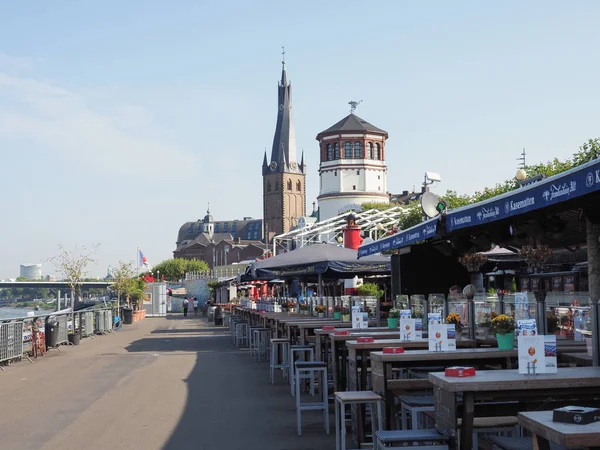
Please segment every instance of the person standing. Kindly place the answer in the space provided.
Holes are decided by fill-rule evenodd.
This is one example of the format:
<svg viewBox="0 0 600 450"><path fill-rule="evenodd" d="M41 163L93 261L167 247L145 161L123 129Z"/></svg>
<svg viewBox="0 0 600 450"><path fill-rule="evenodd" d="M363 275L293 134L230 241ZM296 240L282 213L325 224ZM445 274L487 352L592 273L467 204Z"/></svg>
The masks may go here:
<svg viewBox="0 0 600 450"><path fill-rule="evenodd" d="M183 311L184 317L187 317L188 308L189 304L189 302L187 298L185 298L183 302Z"/></svg>
<svg viewBox="0 0 600 450"><path fill-rule="evenodd" d="M196 297L194 297L193 300L193 305L194 315L197 316L198 312L198 308L199 306L198 301Z"/></svg>

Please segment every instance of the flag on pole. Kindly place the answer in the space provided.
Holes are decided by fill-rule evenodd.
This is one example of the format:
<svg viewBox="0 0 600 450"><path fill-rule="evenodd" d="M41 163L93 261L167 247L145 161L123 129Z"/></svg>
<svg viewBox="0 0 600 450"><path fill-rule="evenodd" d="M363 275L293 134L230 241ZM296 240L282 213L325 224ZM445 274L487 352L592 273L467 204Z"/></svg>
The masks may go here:
<svg viewBox="0 0 600 450"><path fill-rule="evenodd" d="M148 260L140 249L138 249L138 267L144 267L148 268L149 267Z"/></svg>

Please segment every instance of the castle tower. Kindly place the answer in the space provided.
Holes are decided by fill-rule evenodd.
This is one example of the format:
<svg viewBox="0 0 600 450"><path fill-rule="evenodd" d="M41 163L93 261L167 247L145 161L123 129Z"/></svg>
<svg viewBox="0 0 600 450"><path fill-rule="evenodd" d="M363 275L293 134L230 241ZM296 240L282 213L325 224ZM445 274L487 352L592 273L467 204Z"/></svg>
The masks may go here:
<svg viewBox="0 0 600 450"><path fill-rule="evenodd" d="M287 232L297 224L298 218L306 214L305 195L305 166L303 153L299 164L297 160L295 136L292 115L291 85L288 81L285 64L283 59L281 79L278 86L278 110L277 121L270 160L267 159L267 154L265 150L262 169L263 179L263 211L265 234L271 242L273 236Z"/></svg>
<svg viewBox="0 0 600 450"><path fill-rule="evenodd" d="M387 132L372 125L354 114L357 102L350 102L352 109L351 113L333 126L319 133L316 138L320 147L320 164L319 168L320 184L320 192L318 197L319 209L319 220L322 221L355 209L364 202L389 202L386 179L387 171L387 165L385 161L385 147L388 136Z"/></svg>

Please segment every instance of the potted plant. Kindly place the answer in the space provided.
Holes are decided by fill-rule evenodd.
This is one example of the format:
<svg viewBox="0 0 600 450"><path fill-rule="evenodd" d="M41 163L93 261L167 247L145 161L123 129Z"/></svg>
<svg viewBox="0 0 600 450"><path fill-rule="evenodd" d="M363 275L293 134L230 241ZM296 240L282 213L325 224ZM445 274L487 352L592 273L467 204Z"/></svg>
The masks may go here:
<svg viewBox="0 0 600 450"><path fill-rule="evenodd" d="M308 315L309 309L308 305L305 303L303 302L299 304L299 309L301 314Z"/></svg>
<svg viewBox="0 0 600 450"><path fill-rule="evenodd" d="M455 325L456 337L457 340L459 340L461 336L461 332L463 327L463 325L461 322L461 316L458 314L453 312L448 315L446 319L446 324L451 324Z"/></svg>
<svg viewBox="0 0 600 450"><path fill-rule="evenodd" d="M319 317L324 317L325 310L325 306L323 305L316 305L314 309L318 316Z"/></svg>
<svg viewBox="0 0 600 450"><path fill-rule="evenodd" d="M492 329L498 342L498 348L501 350L512 350L514 345L514 336L515 324L513 316L509 316L502 314L492 319Z"/></svg>
<svg viewBox="0 0 600 450"><path fill-rule="evenodd" d="M342 321L345 322L350 322L350 312L349 308L345 307L342 307L341 309Z"/></svg>
<svg viewBox="0 0 600 450"><path fill-rule="evenodd" d="M400 314L400 310L396 308L389 309L387 321L388 325L388 328L398 328L398 322Z"/></svg>
<svg viewBox="0 0 600 450"><path fill-rule="evenodd" d="M333 309L333 318L336 319L341 319L342 309L341 305L335 305Z"/></svg>
<svg viewBox="0 0 600 450"><path fill-rule="evenodd" d="M485 313L484 315L484 319L483 323L480 324L483 334L483 338L486 339L489 337L489 333L492 326L492 321L498 314L494 311L490 312L492 313Z"/></svg>
<svg viewBox="0 0 600 450"><path fill-rule="evenodd" d="M296 311L296 303L294 302L288 302L286 305L289 313L295 313Z"/></svg>

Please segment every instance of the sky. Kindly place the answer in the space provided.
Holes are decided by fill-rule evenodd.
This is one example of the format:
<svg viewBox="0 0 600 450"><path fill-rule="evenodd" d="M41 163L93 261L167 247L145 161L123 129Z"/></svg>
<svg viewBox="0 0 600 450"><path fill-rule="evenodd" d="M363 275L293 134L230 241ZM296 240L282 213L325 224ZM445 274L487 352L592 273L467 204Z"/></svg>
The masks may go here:
<svg viewBox="0 0 600 450"><path fill-rule="evenodd" d="M101 245L88 275L104 276L108 266L135 259L138 246L153 264L172 257L178 229L185 222L204 217L208 202L215 221L262 216L262 159L266 147L270 154L277 113L277 85L281 71L281 46L285 46L288 77L291 82L297 149L304 149L307 166L307 211L318 194L318 145L315 136L347 115L350 100L363 100L355 114L390 133L386 149L389 191L396 193L421 185L425 171L439 172L443 180L433 190L471 193L514 176L523 147L530 163L571 156L586 139L600 136L599 32L597 26L600 3L593 1L562 2L551 0L487 2L463 1L302 1L175 1L139 0L0 2L0 153L3 214L0 224L0 279L18 276L20 263L42 263L44 274L56 272L47 260L58 253L58 245L66 247Z"/></svg>

